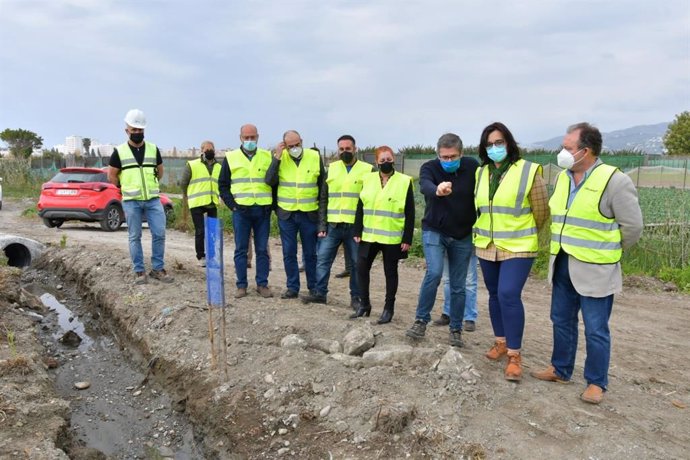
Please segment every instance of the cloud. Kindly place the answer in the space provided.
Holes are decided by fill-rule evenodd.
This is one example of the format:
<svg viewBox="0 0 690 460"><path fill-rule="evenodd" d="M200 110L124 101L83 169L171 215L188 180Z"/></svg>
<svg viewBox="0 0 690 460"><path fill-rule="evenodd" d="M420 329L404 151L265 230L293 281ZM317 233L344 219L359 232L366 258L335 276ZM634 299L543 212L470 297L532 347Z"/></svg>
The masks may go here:
<svg viewBox="0 0 690 460"><path fill-rule="evenodd" d="M164 147L196 145L202 138L213 138L217 145L235 145L240 124L251 121L258 124L263 140L274 142L286 129L295 128L320 145L333 143L342 132L350 132L365 144L388 143L395 147L421 143L433 144L443 131L457 131L467 144L476 144L482 127L495 120L504 121L524 144L558 135L570 123L584 119L597 122L603 131L668 120L690 105L690 4L685 0L652 3L641 0L621 1L486 2L446 1L269 1L227 2L211 0L183 1L0 0L0 42L14 45L0 48L0 125L33 128L50 143L58 143L71 133L117 142L122 136L121 118L128 108L139 107L146 111L157 139Z"/></svg>

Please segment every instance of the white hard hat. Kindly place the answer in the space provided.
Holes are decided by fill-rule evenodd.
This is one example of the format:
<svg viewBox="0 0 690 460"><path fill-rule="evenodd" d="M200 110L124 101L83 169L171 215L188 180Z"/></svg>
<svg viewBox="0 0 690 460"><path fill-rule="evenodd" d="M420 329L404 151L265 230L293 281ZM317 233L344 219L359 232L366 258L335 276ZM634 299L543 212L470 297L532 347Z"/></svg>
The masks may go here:
<svg viewBox="0 0 690 460"><path fill-rule="evenodd" d="M127 113L124 119L126 124L134 128L144 129L146 126L146 118L142 110L136 109L130 109Z"/></svg>

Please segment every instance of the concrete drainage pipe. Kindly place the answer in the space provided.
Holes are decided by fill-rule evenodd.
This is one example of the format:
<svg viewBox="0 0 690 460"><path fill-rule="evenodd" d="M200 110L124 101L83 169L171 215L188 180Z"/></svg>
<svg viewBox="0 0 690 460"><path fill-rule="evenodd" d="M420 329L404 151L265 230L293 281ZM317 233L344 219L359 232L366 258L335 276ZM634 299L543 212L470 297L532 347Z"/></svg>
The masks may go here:
<svg viewBox="0 0 690 460"><path fill-rule="evenodd" d="M0 234L0 248L7 259L7 265L17 267L27 267L34 261L38 259L45 250L45 245L34 240L14 235Z"/></svg>

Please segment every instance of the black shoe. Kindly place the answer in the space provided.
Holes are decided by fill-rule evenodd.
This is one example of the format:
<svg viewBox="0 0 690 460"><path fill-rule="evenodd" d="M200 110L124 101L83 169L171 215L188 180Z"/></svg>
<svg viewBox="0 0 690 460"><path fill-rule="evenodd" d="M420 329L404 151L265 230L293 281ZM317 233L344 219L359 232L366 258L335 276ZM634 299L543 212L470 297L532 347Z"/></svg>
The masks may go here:
<svg viewBox="0 0 690 460"><path fill-rule="evenodd" d="M313 303L326 304L327 299L325 295L321 295L315 292L311 292L307 295L304 295L300 297L303 303Z"/></svg>
<svg viewBox="0 0 690 460"><path fill-rule="evenodd" d="M462 331L458 329L456 330L450 330L449 335L449 342L451 346L456 347L463 347L464 345L461 335Z"/></svg>
<svg viewBox="0 0 690 460"><path fill-rule="evenodd" d="M377 322L377 324L383 324L390 323L393 317L394 313L395 312L391 309L384 309L380 317Z"/></svg>
<svg viewBox="0 0 690 460"><path fill-rule="evenodd" d="M406 331L406 336L416 339L420 339L424 338L425 334L426 327L426 323L420 320L416 320L412 327Z"/></svg>
<svg viewBox="0 0 690 460"><path fill-rule="evenodd" d="M351 300L350 307L351 307L353 311L357 311L360 307L362 304L362 303L359 297L352 297Z"/></svg>
<svg viewBox="0 0 690 460"><path fill-rule="evenodd" d="M363 316L368 317L370 316L371 309L371 305L360 305L356 313L352 314L349 318L351 319L355 319Z"/></svg>
<svg viewBox="0 0 690 460"><path fill-rule="evenodd" d="M345 270L335 275L335 278L340 278L338 279L347 278L350 276L350 272L347 270Z"/></svg>
<svg viewBox="0 0 690 460"><path fill-rule="evenodd" d="M472 332L476 330L476 325L475 321L471 320L467 320L465 321L464 322L464 331L468 332Z"/></svg>
<svg viewBox="0 0 690 460"><path fill-rule="evenodd" d="M290 289L288 289L281 294L281 299L293 299L298 298L298 292L294 291Z"/></svg>
<svg viewBox="0 0 690 460"><path fill-rule="evenodd" d="M446 326L450 324L450 319L448 315L444 314L442 314L439 319L435 320L432 324L435 326Z"/></svg>

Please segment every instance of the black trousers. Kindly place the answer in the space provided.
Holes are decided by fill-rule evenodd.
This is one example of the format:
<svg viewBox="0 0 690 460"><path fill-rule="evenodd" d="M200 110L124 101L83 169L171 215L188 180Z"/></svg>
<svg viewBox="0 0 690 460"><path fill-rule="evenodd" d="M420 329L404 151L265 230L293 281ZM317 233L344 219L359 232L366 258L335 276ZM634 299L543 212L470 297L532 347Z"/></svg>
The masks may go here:
<svg viewBox="0 0 690 460"><path fill-rule="evenodd" d="M217 208L214 206L201 206L199 207L191 208L190 212L195 230L195 248L197 260L205 257L205 237L204 214L206 214L210 217L217 217Z"/></svg>
<svg viewBox="0 0 690 460"><path fill-rule="evenodd" d="M386 280L385 301L385 309L393 310L398 286L398 263L402 255L400 247L400 244L387 244L364 242L363 240L359 245L358 259L356 263L357 273L361 295L361 301L364 306L370 305L370 273L373 262L379 252L381 252L383 258L384 272Z"/></svg>

